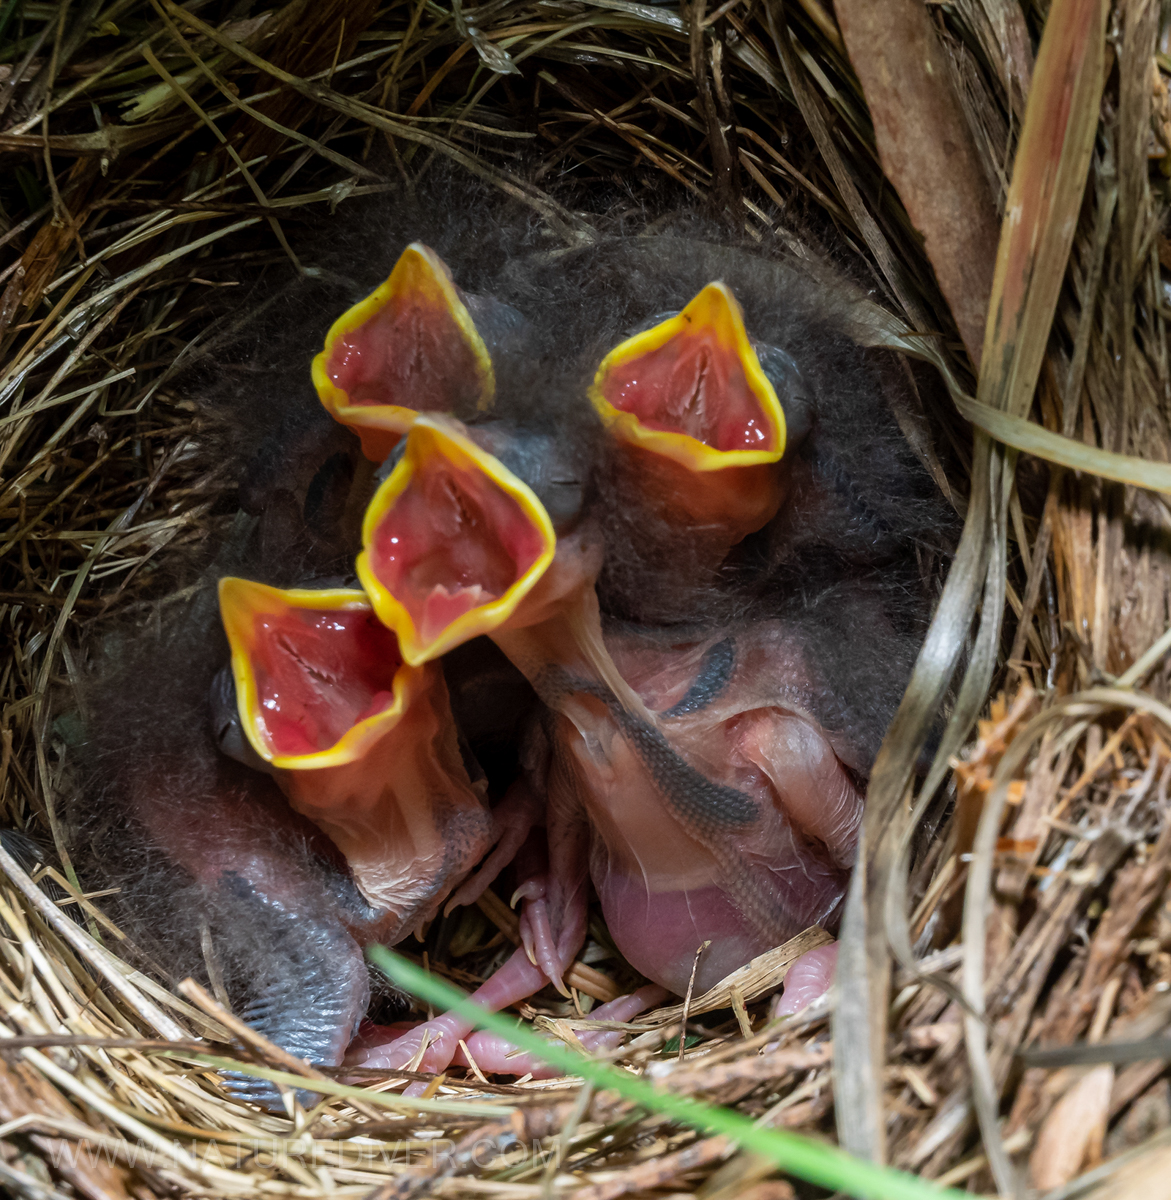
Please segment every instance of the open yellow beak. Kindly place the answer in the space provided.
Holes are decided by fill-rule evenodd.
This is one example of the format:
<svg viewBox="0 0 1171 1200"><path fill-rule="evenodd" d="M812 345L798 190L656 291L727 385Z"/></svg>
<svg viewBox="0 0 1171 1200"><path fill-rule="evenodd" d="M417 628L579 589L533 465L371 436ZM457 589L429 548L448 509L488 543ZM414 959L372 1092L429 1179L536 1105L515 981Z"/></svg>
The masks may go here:
<svg viewBox="0 0 1171 1200"><path fill-rule="evenodd" d="M397 633L404 660L415 667L472 638L502 627L542 576L553 559L557 540L548 513L529 487L460 432L453 422L421 415L410 428L403 457L375 495L365 517L357 572L379 618Z"/></svg>
<svg viewBox="0 0 1171 1200"><path fill-rule="evenodd" d="M765 375L747 335L739 305L725 283L709 283L679 314L621 343L602 361L589 394L595 408L614 436L647 451L673 459L690 470L704 472L777 462L784 454L786 435L783 411L774 388Z"/></svg>
<svg viewBox="0 0 1171 1200"><path fill-rule="evenodd" d="M369 296L344 313L329 329L323 350L313 360L312 375L320 400L333 417L359 434L366 457L381 463L406 432L417 411L451 412L464 417L491 407L496 384L490 357L445 264L430 248L415 242L403 252L387 280Z"/></svg>
<svg viewBox="0 0 1171 1200"><path fill-rule="evenodd" d="M246 736L258 755L278 768L298 770L332 767L355 761L402 719L419 685L419 672L404 663L395 634L378 620L364 592L352 590L279 589L237 577L224 577L219 584L220 612L231 650L239 713Z"/></svg>

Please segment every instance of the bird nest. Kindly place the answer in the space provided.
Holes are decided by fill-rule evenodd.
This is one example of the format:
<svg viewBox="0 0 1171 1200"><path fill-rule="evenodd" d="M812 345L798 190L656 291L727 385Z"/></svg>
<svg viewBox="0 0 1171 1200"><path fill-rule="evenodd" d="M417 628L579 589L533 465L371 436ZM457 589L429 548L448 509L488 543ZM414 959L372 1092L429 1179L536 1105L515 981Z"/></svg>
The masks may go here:
<svg viewBox="0 0 1171 1200"><path fill-rule="evenodd" d="M0 852L0 1184L22 1198L173 1195L618 1196L786 1197L815 1185L855 1195L910 1197L948 1186L1055 1197L1154 1195L1171 1144L1166 1042L1171 982L1171 713L1168 697L1171 390L1165 322L1171 111L1155 3L939 4L865 0L656 4L601 0L285 4L0 2L0 457L5 521L0 606L4 637L0 786L5 821L56 848L31 875ZM322 1074L259 1037L192 981L173 989L122 961L122 935L72 869L58 814L78 733L53 700L78 680L88 640L114 620L157 609L167 561L218 535L235 482L202 453L205 416L174 383L193 353L222 329L225 294L277 262L303 269L307 233L359 198L411 185L441 163L499 190L563 244L673 206L696 205L750 239L825 247L871 283L873 341L934 361L948 387L909 433L966 523L925 649L871 777L859 861L843 927L838 989L794 1020L770 1021L767 1002L798 946L767 954L710 994L638 1019L600 1066L579 1056L591 1004L620 990L598 966L575 965L573 1003L541 994L520 1015L579 1055L565 1079L500 1084L457 1069L407 1100L412 1071ZM289 1086L309 1077L321 1102L277 1116L243 1105L220 1087L225 1062ZM468 949L517 940L513 912L489 891L464 930ZM465 987L478 976L408 941L404 956ZM942 704L950 716L926 778L915 772Z"/></svg>

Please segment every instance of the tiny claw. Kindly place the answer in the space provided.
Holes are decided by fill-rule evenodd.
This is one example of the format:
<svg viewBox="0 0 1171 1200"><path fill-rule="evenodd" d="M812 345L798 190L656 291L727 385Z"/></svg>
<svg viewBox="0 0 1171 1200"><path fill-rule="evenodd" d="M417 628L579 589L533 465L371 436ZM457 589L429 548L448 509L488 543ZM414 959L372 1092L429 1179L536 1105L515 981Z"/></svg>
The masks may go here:
<svg viewBox="0 0 1171 1200"><path fill-rule="evenodd" d="M540 969L560 994L567 998L571 996L564 982L561 960L549 918L548 909L544 899L531 901L526 906L520 922L520 932L531 961Z"/></svg>
<svg viewBox="0 0 1171 1200"><path fill-rule="evenodd" d="M530 962L534 967L538 967L537 959L531 931L526 927L522 927L519 932L523 948Z"/></svg>
<svg viewBox="0 0 1171 1200"><path fill-rule="evenodd" d="M474 903L496 879L501 871L514 859L521 839L510 837L499 843L484 861L480 868L455 891L444 907L444 916L449 915L455 908ZM514 908L517 900L525 895L523 885L514 893L509 906Z"/></svg>
<svg viewBox="0 0 1171 1200"><path fill-rule="evenodd" d="M539 879L534 878L525 881L515 890L510 899L509 904L510 908L515 908L519 900L525 899L536 902L544 900L546 893L545 884Z"/></svg>

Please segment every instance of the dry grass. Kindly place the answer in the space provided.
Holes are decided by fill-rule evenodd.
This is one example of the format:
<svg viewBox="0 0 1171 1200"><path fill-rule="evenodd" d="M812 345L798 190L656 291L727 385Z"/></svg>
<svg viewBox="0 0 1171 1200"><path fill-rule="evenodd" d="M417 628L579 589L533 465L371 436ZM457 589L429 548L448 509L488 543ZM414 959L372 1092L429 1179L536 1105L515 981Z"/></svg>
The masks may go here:
<svg viewBox="0 0 1171 1200"><path fill-rule="evenodd" d="M590 220L564 198L620 184L632 216L677 187L756 239L832 227L874 279L874 298L939 358L965 392L976 378L925 251L881 165L873 123L831 11L818 0L667 7L616 0L492 1L472 9L426 3L290 3L263 12L203 3L0 0L0 610L7 652L0 667L0 799L7 822L57 835L55 808L74 730L54 720L48 698L74 676L87 639L104 619L157 601L168 557L212 535L233 482L200 455L200 415L170 384L186 359L217 336L221 296L267 262L297 258L298 231L330 208L417 176L439 155L508 192L566 242L592 236ZM1171 716L1162 636L1169 623L1171 514L1161 496L1022 459L990 443L973 455L964 423L951 411L928 414L965 461L999 464L978 549L982 567L951 641L967 640L985 579L994 581L939 774L956 811L908 870L888 848L866 880L868 905L921 960L888 978L886 940L871 921L862 1024L838 1012L839 1047L862 1045L880 1066L836 1111L863 1150L877 1112L891 1163L987 1192L1010 1164L1048 1195L1142 1195L1169 1142L1171 1094L1162 1059L1030 1066L1017 1053L1030 1046L1130 1042L1159 1034L1170 1018ZM512 1197L658 1194L784 1198L789 1186L735 1148L571 1083L503 1087L446 1079L426 1112L395 1098L399 1076L333 1096L309 1113L264 1117L227 1099L201 1054L231 1055L304 1074L272 1047L234 1038L229 1016L193 991L183 1000L118 963L118 938L86 900L87 933L0 856L0 1006L0 1184L25 1197L364 1193ZM1053 282L1056 309L1027 334L1038 360L1017 415L1089 446L1166 462L1171 441L1164 222L1171 143L1170 60L1156 53L1158 6L1128 2L1093 41L1106 71L1085 192L1072 190L1072 250ZM685 1093L731 1105L771 1125L831 1136L836 1100L826 1013L770 1033L751 978L729 1000L735 1012L674 1063L678 1013L646 1019L615 1057ZM1044 5L962 0L929 10L997 216L1003 214ZM573 1011L542 1003L547 1027L572 1039ZM982 477L943 482L978 504ZM507 909L487 902L486 916L507 935ZM897 831L902 785L881 818ZM986 1020L965 1014L961 996L981 998Z"/></svg>

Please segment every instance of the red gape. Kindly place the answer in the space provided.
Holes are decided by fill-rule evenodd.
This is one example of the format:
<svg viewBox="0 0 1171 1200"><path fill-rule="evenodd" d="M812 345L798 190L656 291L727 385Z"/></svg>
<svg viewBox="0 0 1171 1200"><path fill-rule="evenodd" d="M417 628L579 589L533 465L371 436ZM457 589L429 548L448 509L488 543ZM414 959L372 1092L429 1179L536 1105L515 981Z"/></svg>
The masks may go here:
<svg viewBox="0 0 1171 1200"><path fill-rule="evenodd" d="M687 448L684 437L718 452L753 451L779 457L784 448L783 419L779 422L776 396L748 346L735 300L723 285L713 283L696 297L682 313L618 346L602 363L595 382L598 406L607 417L601 402L634 418L644 430L677 435L676 454L700 456L699 448ZM662 438L657 443L663 449L671 444Z"/></svg>
<svg viewBox="0 0 1171 1200"><path fill-rule="evenodd" d="M395 634L378 622L363 592L280 590L238 579L224 579L220 584L221 610L232 649L241 724L255 751L275 768L275 778L293 808L315 822L344 854L363 897L379 912L378 935L392 944L434 916L445 898L492 845L492 822L482 795L472 787L460 754L442 673L437 666L411 667L403 662Z"/></svg>
<svg viewBox="0 0 1171 1200"><path fill-rule="evenodd" d="M313 360L313 379L323 405L340 422L349 426L360 436L364 453L373 461L382 462L409 428L413 417L420 412L453 413L464 418L491 406L495 388L492 361L446 265L427 247L415 242L404 251L385 283L341 316L328 331L323 351Z"/></svg>
<svg viewBox="0 0 1171 1200"><path fill-rule="evenodd" d="M355 609L317 610L289 607L283 611L259 612L254 621L255 640L250 661L256 681L258 728L276 758L302 756L331 749L350 728L389 709L395 703L395 678L403 664L395 635L378 621L370 610Z"/></svg>
<svg viewBox="0 0 1171 1200"><path fill-rule="evenodd" d="M363 522L363 549L356 568L380 620L396 631L405 660L413 664L423 663L511 618L544 574L553 557L555 538L547 513L528 487L468 439L455 422L420 416L411 427L403 457L376 493Z"/></svg>
<svg viewBox="0 0 1171 1200"><path fill-rule="evenodd" d="M625 341L608 354L597 370L590 397L612 437L615 469L627 473L632 490L665 519L684 517L715 542L716 565L731 546L769 521L782 501L781 478L775 467L784 454L786 437L784 415L772 385L765 376L748 339L737 302L726 285L714 283L703 289L679 314Z"/></svg>
<svg viewBox="0 0 1171 1200"><path fill-rule="evenodd" d="M448 626L472 610L498 602L524 579L547 549L543 531L529 519L519 500L473 464L464 464L450 455L421 453L404 460L403 470L411 475L378 520L372 521L366 560L370 574L402 604L421 643L434 643Z"/></svg>

